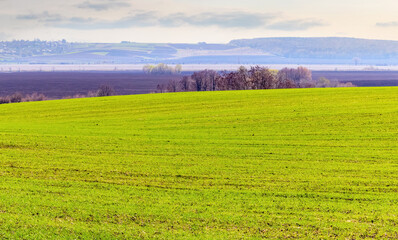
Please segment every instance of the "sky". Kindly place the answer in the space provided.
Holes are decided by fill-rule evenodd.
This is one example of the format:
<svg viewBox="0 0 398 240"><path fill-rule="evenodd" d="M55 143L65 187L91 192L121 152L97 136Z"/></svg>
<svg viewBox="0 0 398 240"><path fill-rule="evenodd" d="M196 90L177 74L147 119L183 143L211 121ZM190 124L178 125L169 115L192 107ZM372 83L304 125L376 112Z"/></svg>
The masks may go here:
<svg viewBox="0 0 398 240"><path fill-rule="evenodd" d="M218 43L226 43L234 39L272 37L345 37L376 39L398 40L398 15L396 11L398 7L398 0L335 0L331 1L319 0L67 0L0 0L0 40L31 40L35 39L48 40L58 40L65 39L72 42L119 42L123 41L161 43L195 43L199 42Z"/></svg>

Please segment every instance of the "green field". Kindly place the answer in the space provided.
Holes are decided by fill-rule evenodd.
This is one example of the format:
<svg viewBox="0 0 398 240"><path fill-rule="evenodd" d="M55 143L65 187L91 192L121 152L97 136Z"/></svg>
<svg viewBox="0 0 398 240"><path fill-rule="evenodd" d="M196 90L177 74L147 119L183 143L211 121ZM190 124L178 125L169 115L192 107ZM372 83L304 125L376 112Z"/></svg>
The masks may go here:
<svg viewBox="0 0 398 240"><path fill-rule="evenodd" d="M54 101L0 105L0 239L228 239L251 238L353 238L398 238L398 88L341 88L337 89L307 89L157 94Z"/></svg>

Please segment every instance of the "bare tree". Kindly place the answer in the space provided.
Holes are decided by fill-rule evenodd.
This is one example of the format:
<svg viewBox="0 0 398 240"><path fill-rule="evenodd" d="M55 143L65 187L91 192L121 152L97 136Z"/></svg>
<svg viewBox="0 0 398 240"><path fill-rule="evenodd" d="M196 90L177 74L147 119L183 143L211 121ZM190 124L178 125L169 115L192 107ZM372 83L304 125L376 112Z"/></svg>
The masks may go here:
<svg viewBox="0 0 398 240"><path fill-rule="evenodd" d="M209 71L208 74L208 78L210 89L211 91L215 91L216 89L216 84L217 78L219 74L215 71Z"/></svg>
<svg viewBox="0 0 398 240"><path fill-rule="evenodd" d="M241 66L236 73L237 74L234 79L235 79L234 85L235 84L234 88L237 90L244 90L251 89L251 80L249 75L249 71L243 66Z"/></svg>
<svg viewBox="0 0 398 240"><path fill-rule="evenodd" d="M216 89L216 83L217 75L218 75L216 71L210 70L202 70L204 71L194 72L196 73L192 74L191 79L193 80L193 84L196 91L212 91Z"/></svg>
<svg viewBox="0 0 398 240"><path fill-rule="evenodd" d="M97 91L97 97L111 96L115 94L115 92L113 88L111 86L107 85L103 84L105 85L101 85L99 89Z"/></svg>
<svg viewBox="0 0 398 240"><path fill-rule="evenodd" d="M298 67L297 69L297 73L300 79L300 80L304 80L303 79L308 81L312 81L312 73L308 68L302 67Z"/></svg>
<svg viewBox="0 0 398 240"><path fill-rule="evenodd" d="M278 73L284 75L284 78L294 81L297 86L299 86L300 82L301 81L305 80L306 81L312 81L312 74L310 70L304 67L298 67L297 69L293 69L285 68L279 71Z"/></svg>
<svg viewBox="0 0 398 240"><path fill-rule="evenodd" d="M297 86L294 81L291 80L286 78L286 77L282 72L280 75L279 71L276 77L276 88L281 89L292 88L296 88Z"/></svg>
<svg viewBox="0 0 398 240"><path fill-rule="evenodd" d="M251 67L249 74L250 79L251 89L271 89L276 88L277 84L277 80L274 75L269 69L264 67L257 66L255 67Z"/></svg>
<svg viewBox="0 0 398 240"><path fill-rule="evenodd" d="M201 91L203 90L204 80L205 82L203 71L199 72L197 72L193 73L191 77L193 80L195 91Z"/></svg>
<svg viewBox="0 0 398 240"><path fill-rule="evenodd" d="M170 79L167 85L167 91L170 92L176 92L178 91L178 87L179 83L177 80L172 79L171 81Z"/></svg>
<svg viewBox="0 0 398 240"><path fill-rule="evenodd" d="M157 87L157 92L160 93L165 93L167 88L164 84L158 84Z"/></svg>
<svg viewBox="0 0 398 240"><path fill-rule="evenodd" d="M250 81L247 69L241 68L237 71L229 72L223 72L220 76L216 78L216 85L219 91L220 90L240 90L249 89L249 85L248 84Z"/></svg>
<svg viewBox="0 0 398 240"><path fill-rule="evenodd" d="M226 77L229 74L225 71L224 71L216 77L215 82L215 86L216 84L215 88L218 90L228 90L228 81Z"/></svg>
<svg viewBox="0 0 398 240"><path fill-rule="evenodd" d="M180 83L180 87L181 91L190 91L191 87L191 81L190 77L186 76L185 76L181 79Z"/></svg>

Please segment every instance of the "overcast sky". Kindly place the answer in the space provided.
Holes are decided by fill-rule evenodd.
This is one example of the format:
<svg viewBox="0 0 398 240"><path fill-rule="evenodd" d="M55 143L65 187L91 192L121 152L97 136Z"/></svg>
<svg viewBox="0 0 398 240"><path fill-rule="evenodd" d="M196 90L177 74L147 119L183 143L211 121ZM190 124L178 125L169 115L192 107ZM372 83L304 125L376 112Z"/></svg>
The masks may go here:
<svg viewBox="0 0 398 240"><path fill-rule="evenodd" d="M123 41L146 42L203 42L226 43L233 39L263 37L281 37L285 36L312 37L333 36L398 40L398 0L335 0L331 1L319 0L66 0L0 0L0 40L25 39L59 40L97 42L118 42Z"/></svg>

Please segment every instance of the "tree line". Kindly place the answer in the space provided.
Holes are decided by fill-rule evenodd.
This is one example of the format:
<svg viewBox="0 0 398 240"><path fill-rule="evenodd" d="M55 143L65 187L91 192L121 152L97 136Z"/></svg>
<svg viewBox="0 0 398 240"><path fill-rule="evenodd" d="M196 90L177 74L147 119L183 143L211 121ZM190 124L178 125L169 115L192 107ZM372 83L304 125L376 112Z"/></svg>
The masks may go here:
<svg viewBox="0 0 398 240"><path fill-rule="evenodd" d="M148 74L160 75L169 74L180 74L182 70L182 65L178 64L174 67L168 66L167 64L161 63L160 64L154 65L146 65L143 67L143 71Z"/></svg>
<svg viewBox="0 0 398 240"><path fill-rule="evenodd" d="M164 93L162 92L193 91L211 91L234 90L274 89L291 88L303 88L326 87L349 87L353 86L352 83L340 83L337 81L332 81L325 78L321 78L317 80L312 80L312 73L309 69L304 67L292 68L285 68L279 71L269 69L265 67L255 66L248 69L242 66L236 71L225 71L219 72L212 70L206 70L195 72L190 76L185 76L180 80L171 80L166 84L159 84L157 87L157 92Z"/></svg>

